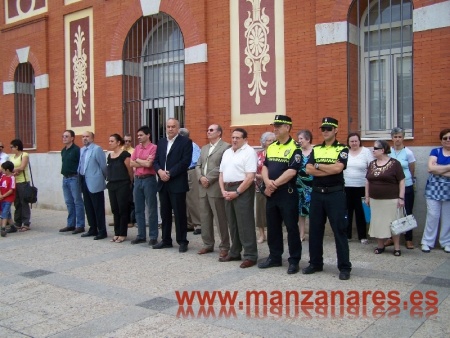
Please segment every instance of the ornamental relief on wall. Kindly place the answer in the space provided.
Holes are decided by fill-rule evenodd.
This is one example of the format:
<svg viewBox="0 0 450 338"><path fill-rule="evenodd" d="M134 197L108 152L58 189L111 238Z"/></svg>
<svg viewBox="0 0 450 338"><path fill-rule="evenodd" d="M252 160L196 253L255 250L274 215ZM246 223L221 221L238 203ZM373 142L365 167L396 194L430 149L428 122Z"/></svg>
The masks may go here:
<svg viewBox="0 0 450 338"><path fill-rule="evenodd" d="M274 114L285 114L284 53L284 14L283 1L271 0L230 0L230 15L231 103L232 125L256 125L270 123Z"/></svg>
<svg viewBox="0 0 450 338"><path fill-rule="evenodd" d="M253 96L257 105L261 103L260 95L265 95L268 82L263 80L264 74L267 71L266 66L270 61L270 56L269 52L270 48L267 37L270 30L268 24L270 20L269 16L265 14L265 8L260 8L261 0L246 0L251 2L252 6L252 10L248 12L248 18L244 21L245 33L244 35L247 40L247 45L244 52L246 56L245 61L246 66L249 68L249 73L253 74L252 82L248 84L250 96Z"/></svg>
<svg viewBox="0 0 450 338"><path fill-rule="evenodd" d="M73 13L65 16L64 20L65 28L65 73L66 111L66 121L67 129L73 129L76 133L80 133L86 130L94 131L94 92L93 63L93 18L92 9L88 9Z"/></svg>
<svg viewBox="0 0 450 338"><path fill-rule="evenodd" d="M48 0L5 0L5 21L7 24L19 21L39 14L44 13L48 11L47 4Z"/></svg>

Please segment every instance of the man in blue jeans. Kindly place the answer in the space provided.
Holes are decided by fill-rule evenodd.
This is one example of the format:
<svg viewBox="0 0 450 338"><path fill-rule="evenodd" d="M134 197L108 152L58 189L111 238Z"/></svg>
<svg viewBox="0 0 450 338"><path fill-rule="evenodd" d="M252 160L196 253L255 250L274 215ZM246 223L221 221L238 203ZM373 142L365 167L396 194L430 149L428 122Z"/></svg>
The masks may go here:
<svg viewBox="0 0 450 338"><path fill-rule="evenodd" d="M75 134L73 130L65 130L62 136L63 144L66 146L61 150L62 162L61 174L63 175L63 180L62 185L64 197L68 212L67 223L66 227L59 230L59 232L65 232L72 231L72 234L77 234L85 232L85 215L84 208L77 170L79 165L80 155L80 149L74 142Z"/></svg>
<svg viewBox="0 0 450 338"><path fill-rule="evenodd" d="M136 239L132 240L130 244L137 244L146 242L145 206L147 205L149 212L149 245L153 245L157 244L158 232L157 203L156 195L157 191L156 173L153 167L153 160L154 162L157 146L151 143L150 136L150 128L147 126L143 126L137 130L137 136L139 143L136 147L131 157L130 165L135 169L134 184L134 192L135 215L138 228L138 234Z"/></svg>

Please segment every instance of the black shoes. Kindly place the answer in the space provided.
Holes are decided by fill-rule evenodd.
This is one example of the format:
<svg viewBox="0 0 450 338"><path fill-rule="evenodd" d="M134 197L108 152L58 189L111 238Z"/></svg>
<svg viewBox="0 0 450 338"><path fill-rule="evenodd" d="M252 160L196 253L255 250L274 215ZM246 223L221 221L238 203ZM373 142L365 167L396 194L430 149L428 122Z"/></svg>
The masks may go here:
<svg viewBox="0 0 450 338"><path fill-rule="evenodd" d="M179 252L182 253L187 252L188 250L188 244L180 244L179 248Z"/></svg>
<svg viewBox="0 0 450 338"><path fill-rule="evenodd" d="M11 225L9 229L6 230L6 233L14 233L18 231L16 227L14 226L16 225Z"/></svg>
<svg viewBox="0 0 450 338"><path fill-rule="evenodd" d="M86 237L97 236L97 235L87 232L84 233L80 236L82 237Z"/></svg>
<svg viewBox="0 0 450 338"><path fill-rule="evenodd" d="M152 246L153 249L158 249L171 248L174 246L171 244L167 244L162 241L157 244ZM186 246L186 252L187 250L187 244Z"/></svg>
<svg viewBox="0 0 450 338"><path fill-rule="evenodd" d="M309 266L303 269L302 272L304 274L312 274L316 272L320 272L323 271L323 267L316 267L312 265L309 265Z"/></svg>
<svg viewBox="0 0 450 338"><path fill-rule="evenodd" d="M150 239L149 242L149 246L152 246L157 244L157 239Z"/></svg>
<svg viewBox="0 0 450 338"><path fill-rule="evenodd" d="M195 229L193 232L194 235L200 235L201 233L201 229Z"/></svg>
<svg viewBox="0 0 450 338"><path fill-rule="evenodd" d="M73 234L77 234L85 232L85 228L83 227L77 227L79 228L75 228L75 230L71 233Z"/></svg>
<svg viewBox="0 0 450 338"><path fill-rule="evenodd" d="M350 279L350 271L344 270L342 270L339 275L339 279L342 280L346 280Z"/></svg>
<svg viewBox="0 0 450 338"><path fill-rule="evenodd" d="M287 271L287 274L294 274L299 272L299 264L297 263L298 264L292 263L290 263Z"/></svg>
<svg viewBox="0 0 450 338"><path fill-rule="evenodd" d="M146 243L146 239L143 239L137 238L135 239L130 242L131 244L135 244Z"/></svg>
<svg viewBox="0 0 450 338"><path fill-rule="evenodd" d="M107 238L107 235L98 235L94 237L94 240L99 240Z"/></svg>
<svg viewBox="0 0 450 338"><path fill-rule="evenodd" d="M71 227L67 226L66 227L59 230L59 232L65 232L74 231L75 229L75 227Z"/></svg>
<svg viewBox="0 0 450 338"><path fill-rule="evenodd" d="M269 257L263 262L258 264L258 268L263 269L267 268L276 267L282 266L282 263L279 261L275 261Z"/></svg>

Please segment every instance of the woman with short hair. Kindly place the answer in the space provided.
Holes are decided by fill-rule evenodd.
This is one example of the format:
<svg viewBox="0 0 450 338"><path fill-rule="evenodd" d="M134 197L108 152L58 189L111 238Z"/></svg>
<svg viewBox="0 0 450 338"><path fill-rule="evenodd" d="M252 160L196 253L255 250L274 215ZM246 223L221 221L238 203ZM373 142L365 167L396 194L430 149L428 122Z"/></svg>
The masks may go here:
<svg viewBox="0 0 450 338"><path fill-rule="evenodd" d="M415 193L414 190L414 184L415 164L416 160L412 151L404 145L405 130L399 127L396 127L391 130L391 136L393 143L391 150L390 157L398 160L402 167L405 177L405 205L406 215L412 214L413 210ZM404 234L405 240L405 247L408 249L414 249L413 241L413 230L409 230ZM388 239L385 243L385 247L393 244L392 240Z"/></svg>
<svg viewBox="0 0 450 338"><path fill-rule="evenodd" d="M427 209L426 223L421 243L423 252L429 253L434 246L438 232L439 226L439 222L441 226L439 239L439 243L446 253L450 253L450 129L443 129L439 136L441 141L442 147L436 148L431 151L428 162L428 171L430 174L426 184L425 193Z"/></svg>
<svg viewBox="0 0 450 338"><path fill-rule="evenodd" d="M370 163L366 176L365 195L365 203L371 207L371 219L369 235L377 239L377 246L374 251L375 254L382 254L385 250L384 241L392 236L394 244L394 256L401 256L401 251L399 245L399 235L391 235L390 223L398 218L399 210L404 208L405 188L405 176L400 162L388 156L391 150L388 143L383 140L378 140L374 142L373 153L375 160Z"/></svg>
<svg viewBox="0 0 450 338"><path fill-rule="evenodd" d="M349 133L347 140L347 144L349 148L349 153L346 170L344 170L345 189L347 205L347 215L348 219L347 236L348 240L352 239L353 218L354 213L355 217L358 239L363 244L368 244L366 226L366 222L362 203L362 199L365 195L365 183L368 166L373 159L371 152L368 148L362 146L360 135L357 133Z"/></svg>
<svg viewBox="0 0 450 338"><path fill-rule="evenodd" d="M257 164L257 169L255 181L255 198L256 210L255 217L256 225L258 229L259 233L259 237L257 242L261 244L266 240L265 231L266 225L266 198L260 190L263 182L261 172L266 156L266 152L269 145L275 141L275 134L272 132L266 132L261 135L260 141L262 150L258 151L257 154L258 161Z"/></svg>

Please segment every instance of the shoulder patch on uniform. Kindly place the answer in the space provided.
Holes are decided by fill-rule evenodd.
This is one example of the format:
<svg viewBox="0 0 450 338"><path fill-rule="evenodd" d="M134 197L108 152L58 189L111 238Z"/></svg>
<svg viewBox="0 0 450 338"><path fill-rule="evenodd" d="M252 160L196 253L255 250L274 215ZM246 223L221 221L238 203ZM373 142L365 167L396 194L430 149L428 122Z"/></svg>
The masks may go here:
<svg viewBox="0 0 450 338"><path fill-rule="evenodd" d="M301 155L299 154L295 154L295 161L296 163L300 163L301 161Z"/></svg>
<svg viewBox="0 0 450 338"><path fill-rule="evenodd" d="M344 159L347 159L348 155L347 152L343 151L340 153L340 157Z"/></svg>

